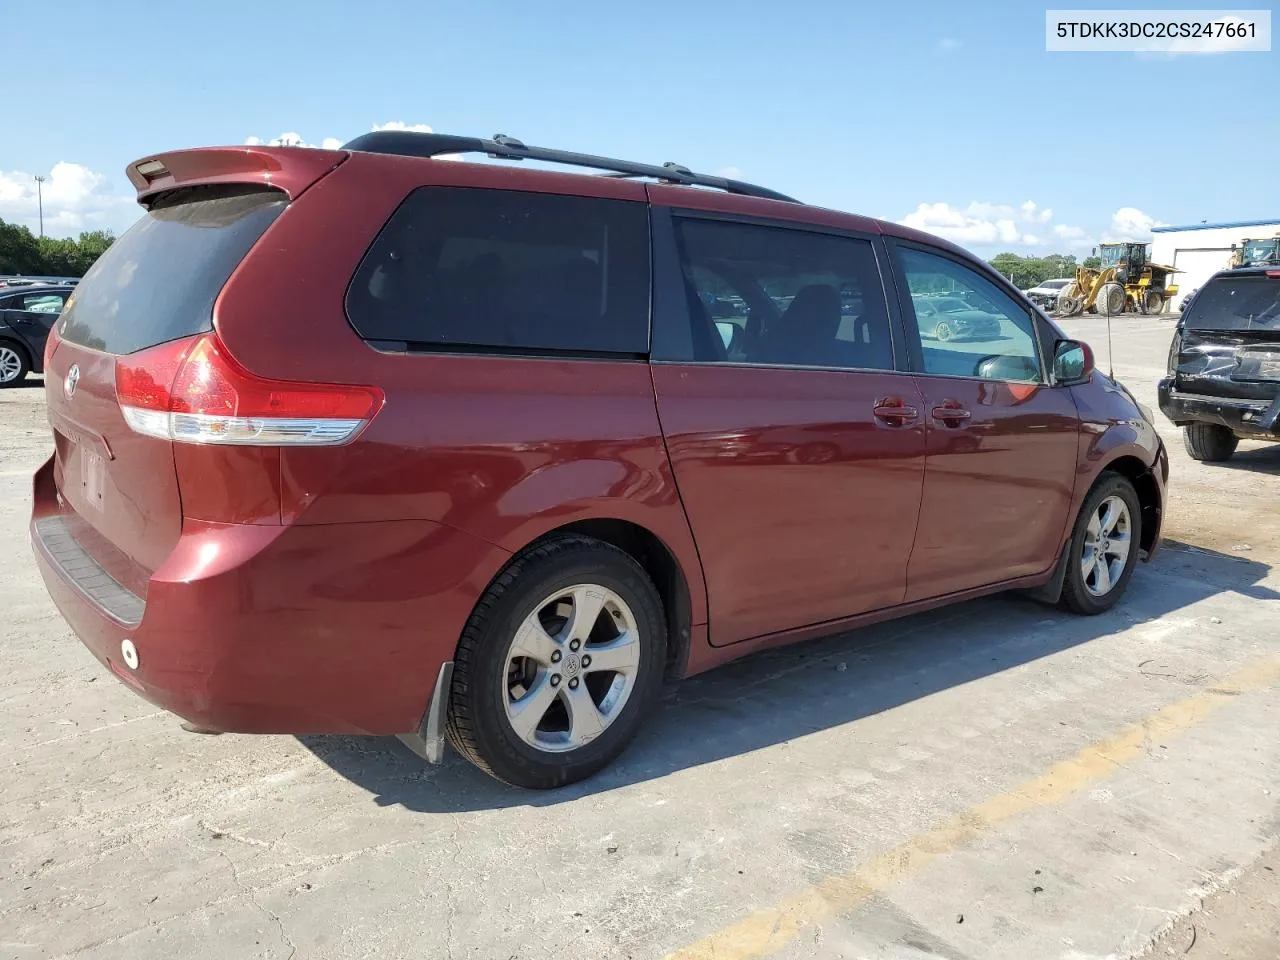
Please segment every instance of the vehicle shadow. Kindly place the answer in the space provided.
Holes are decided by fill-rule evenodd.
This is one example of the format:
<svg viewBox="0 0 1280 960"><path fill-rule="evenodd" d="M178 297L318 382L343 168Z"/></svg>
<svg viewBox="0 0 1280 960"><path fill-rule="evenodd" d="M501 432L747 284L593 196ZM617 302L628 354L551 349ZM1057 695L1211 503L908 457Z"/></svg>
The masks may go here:
<svg viewBox="0 0 1280 960"><path fill-rule="evenodd" d="M1257 448L1238 450L1229 460L1211 465L1215 467L1274 475L1280 475L1280 443L1265 443Z"/></svg>
<svg viewBox="0 0 1280 960"><path fill-rule="evenodd" d="M1167 541L1154 565L1137 570L1124 601L1106 615L1078 618L1015 594L982 599L753 656L668 687L634 744L615 764L585 782L550 791L531 791L509 787L492 779L449 750L442 765L430 768L392 737L302 736L299 742L338 773L370 793L379 806L399 805L421 812L451 812L519 806L548 806L662 777L675 772L761 749L860 719L1159 618L1214 595L1235 592L1257 599L1280 601L1280 593L1262 583L1271 568L1266 563Z"/></svg>

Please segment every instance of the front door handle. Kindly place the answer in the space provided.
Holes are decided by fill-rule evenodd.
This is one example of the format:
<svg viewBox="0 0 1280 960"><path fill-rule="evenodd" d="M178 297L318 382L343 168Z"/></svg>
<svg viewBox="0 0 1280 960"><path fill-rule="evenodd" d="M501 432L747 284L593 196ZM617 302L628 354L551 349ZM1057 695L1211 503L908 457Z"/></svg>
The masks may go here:
<svg viewBox="0 0 1280 960"><path fill-rule="evenodd" d="M917 419L919 415L918 410L898 397L891 397L878 400L872 411L875 417L890 426L902 426Z"/></svg>
<svg viewBox="0 0 1280 960"><path fill-rule="evenodd" d="M944 401L943 403L934 407L931 412L933 419L947 426L958 426L971 419L971 412L956 401Z"/></svg>

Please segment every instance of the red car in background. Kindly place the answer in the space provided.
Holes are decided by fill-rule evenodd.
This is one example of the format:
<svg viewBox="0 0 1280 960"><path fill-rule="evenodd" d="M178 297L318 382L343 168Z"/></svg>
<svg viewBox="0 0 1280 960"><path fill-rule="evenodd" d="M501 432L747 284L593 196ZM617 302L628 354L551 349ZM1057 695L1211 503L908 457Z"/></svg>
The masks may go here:
<svg viewBox="0 0 1280 960"><path fill-rule="evenodd" d="M144 158L127 170L146 213L83 278L47 342L46 388L56 453L37 471L31 532L43 577L65 619L104 665L144 697L208 730L251 732L399 734L431 760L449 743L494 776L526 787L553 787L599 771L633 738L664 677L681 678L760 649L998 591L1027 588L1080 614L1108 610L1159 538L1168 461L1147 412L986 264L949 243L898 225L807 206L764 188L686 170L528 147L516 141L379 131L336 150L249 147L185 150ZM925 292L982 304L1001 331L979 341L924 339L912 304ZM470 152L604 170L609 176L439 161L439 155Z"/></svg>

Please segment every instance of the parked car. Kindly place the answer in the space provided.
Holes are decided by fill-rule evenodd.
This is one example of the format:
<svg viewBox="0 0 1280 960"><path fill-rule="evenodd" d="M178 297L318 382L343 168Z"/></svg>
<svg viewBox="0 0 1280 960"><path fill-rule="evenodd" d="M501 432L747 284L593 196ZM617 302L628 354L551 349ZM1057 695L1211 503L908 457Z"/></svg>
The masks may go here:
<svg viewBox="0 0 1280 960"><path fill-rule="evenodd" d="M1059 296L1064 289L1075 282L1075 278L1055 278L1041 281L1040 283L1024 292L1026 296L1043 309L1051 312L1056 309Z"/></svg>
<svg viewBox="0 0 1280 960"><path fill-rule="evenodd" d="M43 276L28 277L24 276L0 276L0 288L7 287L17 287L63 285L74 286L79 282L78 278Z"/></svg>
<svg viewBox="0 0 1280 960"><path fill-rule="evenodd" d="M1198 292L1198 288L1192 288L1181 300L1178 309L1179 313L1186 313L1190 307L1195 297Z"/></svg>
<svg viewBox="0 0 1280 960"><path fill-rule="evenodd" d="M0 388L15 386L24 380L29 372L42 373L44 350L49 332L72 291L62 286L33 286L0 289Z"/></svg>
<svg viewBox="0 0 1280 960"><path fill-rule="evenodd" d="M1171 421L1183 428L1184 444L1189 455L1199 461L1222 462L1233 456L1240 438L1280 441L1280 268L1247 267L1215 273L1200 289L1191 306L1180 317L1169 349L1168 374L1158 385L1159 407Z"/></svg>
<svg viewBox="0 0 1280 960"><path fill-rule="evenodd" d="M965 300L957 297L935 297L912 294L912 302L921 334L943 342L955 339L989 339L999 336L1001 332L1000 316L971 307Z"/></svg>
<svg viewBox="0 0 1280 960"><path fill-rule="evenodd" d="M127 168L145 213L90 269L50 340L46 389L55 453L36 473L31 531L43 579L67 621L104 666L141 695L203 729L248 732L397 734L427 759L439 759L446 740L494 777L526 787L553 787L591 775L620 754L653 704L663 678L684 678L756 650L1004 590L1027 589L1082 615L1110 609L1159 540L1168 462L1156 431L1130 396L1094 367L1089 347L1069 339L985 263L948 242L902 226L806 206L769 189L685 170L527 147L513 140L378 131L335 151L242 146L160 153ZM920 338L911 290L950 289L998 311L1006 335L983 350ZM603 169L624 178L431 159L459 151Z"/></svg>

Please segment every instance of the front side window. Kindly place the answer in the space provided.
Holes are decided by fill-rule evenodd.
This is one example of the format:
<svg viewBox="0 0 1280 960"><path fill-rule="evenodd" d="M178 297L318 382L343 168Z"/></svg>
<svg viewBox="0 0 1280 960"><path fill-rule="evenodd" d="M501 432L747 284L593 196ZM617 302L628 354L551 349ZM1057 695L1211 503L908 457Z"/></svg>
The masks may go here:
<svg viewBox="0 0 1280 960"><path fill-rule="evenodd" d="M869 241L783 228L698 219L676 221L687 295L694 328L714 326L715 336L703 336L695 329L694 343L707 345L697 359L757 364L865 369L893 369L893 352L888 315L874 250Z"/></svg>
<svg viewBox="0 0 1280 960"><path fill-rule="evenodd" d="M928 374L1040 383L1043 378L1031 319L1027 311L986 277L954 260L915 249L900 249L900 260L921 340L924 372Z"/></svg>
<svg viewBox="0 0 1280 960"><path fill-rule="evenodd" d="M347 312L354 329L367 340L397 342L439 349L457 349L644 354L648 348L649 290L648 216L644 203L513 191L425 186L412 193L389 220L360 264L347 294Z"/></svg>

